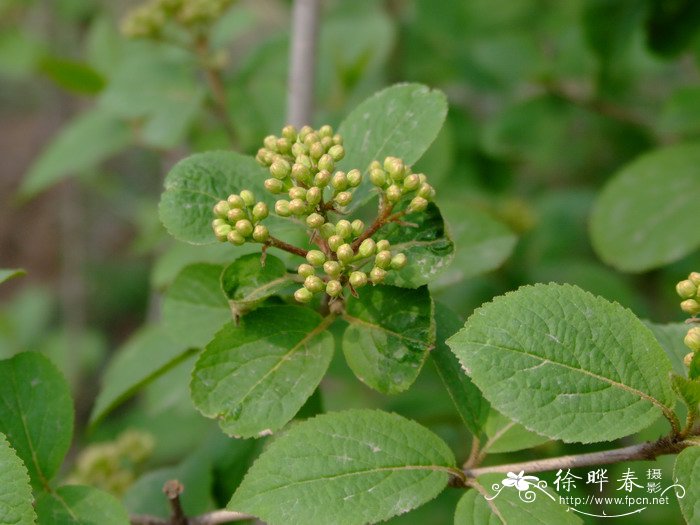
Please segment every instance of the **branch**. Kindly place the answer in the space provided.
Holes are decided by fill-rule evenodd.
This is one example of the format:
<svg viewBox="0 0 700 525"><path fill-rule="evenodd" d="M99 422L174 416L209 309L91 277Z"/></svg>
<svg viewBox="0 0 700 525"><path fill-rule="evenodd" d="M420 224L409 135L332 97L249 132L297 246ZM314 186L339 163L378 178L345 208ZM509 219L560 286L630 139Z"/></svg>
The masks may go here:
<svg viewBox="0 0 700 525"><path fill-rule="evenodd" d="M266 246L271 246L305 258L308 252L307 250L298 247L285 242L281 240L274 237L270 236L265 243Z"/></svg>
<svg viewBox="0 0 700 525"><path fill-rule="evenodd" d="M385 224L391 218L390 214L393 208L393 205L387 203L386 205L382 203L379 214L374 221L352 244L353 251L356 251L364 240L370 237Z"/></svg>
<svg viewBox="0 0 700 525"><path fill-rule="evenodd" d="M292 38L290 54L290 66L288 84L288 112L287 119L288 123L298 127L312 123L314 91L316 72L317 47L320 5L320 0L294 0L292 16Z"/></svg>
<svg viewBox="0 0 700 525"><path fill-rule="evenodd" d="M256 518L253 516L233 511L223 510L217 510L194 517L188 518L187 525L217 525L247 520ZM130 517L130 521L131 525L171 525L170 521L159 517L142 515L135 515Z"/></svg>
<svg viewBox="0 0 700 525"><path fill-rule="evenodd" d="M168 499L171 507L171 514L170 525L188 525L188 520L182 508L179 496L183 492L184 488L182 484L177 480L168 480L163 487L163 491Z"/></svg>

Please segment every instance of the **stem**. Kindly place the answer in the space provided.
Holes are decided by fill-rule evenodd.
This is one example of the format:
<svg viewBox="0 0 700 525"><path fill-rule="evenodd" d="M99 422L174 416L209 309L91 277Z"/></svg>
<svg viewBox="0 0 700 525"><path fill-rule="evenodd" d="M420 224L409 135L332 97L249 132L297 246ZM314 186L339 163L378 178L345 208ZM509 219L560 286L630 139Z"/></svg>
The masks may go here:
<svg viewBox="0 0 700 525"><path fill-rule="evenodd" d="M294 0L292 16L292 38L290 54L290 67L288 83L288 112L287 119L288 123L298 127L312 123L314 91L315 86L320 0Z"/></svg>
<svg viewBox="0 0 700 525"><path fill-rule="evenodd" d="M187 525L216 525L247 520L254 519L254 516L249 515L233 511L223 510L217 510L187 519ZM171 525L168 520L154 516L140 515L135 515L130 517L130 521L131 525Z"/></svg>
<svg viewBox="0 0 700 525"><path fill-rule="evenodd" d="M472 436L471 448L469 456L467 460L463 465L464 469L469 469L476 464L478 459L480 456L479 451L480 453L480 440L476 435Z"/></svg>
<svg viewBox="0 0 700 525"><path fill-rule="evenodd" d="M267 246L271 246L305 258L308 252L307 250L298 247L285 242L281 240L274 237L270 236L268 240L265 244Z"/></svg>
<svg viewBox="0 0 700 525"><path fill-rule="evenodd" d="M385 224L388 220L394 205L381 203L380 208L380 212L374 221L352 244L353 251L356 251L364 240L370 237Z"/></svg>
<svg viewBox="0 0 700 525"><path fill-rule="evenodd" d="M184 488L180 482L176 480L168 480L163 487L163 491L168 499L171 507L171 512L170 525L188 525L188 520L182 508L179 496L183 492Z"/></svg>

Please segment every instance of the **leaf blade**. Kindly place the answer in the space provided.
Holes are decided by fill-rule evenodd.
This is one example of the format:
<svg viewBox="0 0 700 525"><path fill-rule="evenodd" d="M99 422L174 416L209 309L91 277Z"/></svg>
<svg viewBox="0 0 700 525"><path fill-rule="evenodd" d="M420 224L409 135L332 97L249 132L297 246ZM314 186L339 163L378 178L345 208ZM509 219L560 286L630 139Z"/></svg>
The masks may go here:
<svg viewBox="0 0 700 525"><path fill-rule="evenodd" d="M4 523L11 523L15 525L34 525L36 517L32 504L33 499L28 471L25 466L7 440L4 434L0 433L0 519Z"/></svg>

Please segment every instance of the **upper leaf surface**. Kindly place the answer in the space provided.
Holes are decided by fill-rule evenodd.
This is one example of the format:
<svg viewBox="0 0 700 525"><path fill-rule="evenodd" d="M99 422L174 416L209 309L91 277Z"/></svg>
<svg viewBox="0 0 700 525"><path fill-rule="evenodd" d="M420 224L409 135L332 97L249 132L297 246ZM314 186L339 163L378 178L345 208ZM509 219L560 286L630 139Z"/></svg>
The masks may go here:
<svg viewBox="0 0 700 525"><path fill-rule="evenodd" d="M700 524L700 446L692 446L684 450L677 456L674 468L674 476L678 483L684 487L685 491L685 496L678 499L681 511L688 525L696 525Z"/></svg>
<svg viewBox="0 0 700 525"><path fill-rule="evenodd" d="M265 266L261 265L261 257L259 252L242 256L225 268L221 276L221 287L229 300L233 311L239 313L244 313L261 301L276 294L292 283L292 276L288 274L284 263L279 259L269 254L265 255Z"/></svg>
<svg viewBox="0 0 700 525"><path fill-rule="evenodd" d="M54 493L45 493L37 500L37 512L40 522L53 525L127 525L131 522L125 508L115 497L108 493L92 487L76 485L60 486Z"/></svg>
<svg viewBox="0 0 700 525"><path fill-rule="evenodd" d="M343 412L326 414L296 425L272 444L253 465L228 505L230 509L254 514L271 525L306 525L312 523L333 523L339 525L359 525L378 522L408 511L428 501L441 492L448 480L448 468L454 467L455 459L449 447L437 436L423 426L397 415L371 410L350 410Z"/></svg>
<svg viewBox="0 0 700 525"><path fill-rule="evenodd" d="M34 525L36 518L32 504L33 500L28 471L8 442L4 434L0 433L0 523L16 525Z"/></svg>
<svg viewBox="0 0 700 525"><path fill-rule="evenodd" d="M484 395L501 413L540 434L569 442L593 442L611 440L633 433L646 427L658 417L661 408L668 417L675 402L669 379L671 364L648 328L628 310L570 285L549 284L523 287L481 307L470 317L462 330L447 342Z"/></svg>

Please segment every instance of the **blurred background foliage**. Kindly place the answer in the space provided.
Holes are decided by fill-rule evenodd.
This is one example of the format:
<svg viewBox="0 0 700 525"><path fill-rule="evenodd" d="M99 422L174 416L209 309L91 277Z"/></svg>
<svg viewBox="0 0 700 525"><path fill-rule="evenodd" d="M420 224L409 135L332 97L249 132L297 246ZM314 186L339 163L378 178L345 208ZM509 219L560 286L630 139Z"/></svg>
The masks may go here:
<svg viewBox="0 0 700 525"><path fill-rule="evenodd" d="M161 295L181 269L191 262L223 263L236 257L230 246L191 247L172 240L158 222L156 208L163 177L173 163L193 152L229 148L254 154L265 135L278 131L285 122L290 2L281 0L241 0L213 25L205 55L167 42L125 39L118 23L135 2L98 0L0 0L0 267L23 267L29 274L0 288L0 358L28 349L47 353L67 375L76 395L82 452L71 476L99 483L96 472L107 467L89 465L91 443L111 444L117 470L129 470L124 483L103 486L121 495L132 512L167 513L160 489L165 479L178 476L188 489L184 496L185 510L193 514L224 505L264 441L229 440L191 407L187 387L193 357L171 364L136 397L97 425L86 425L106 362L125 343L148 353L149 330L159 330ZM456 241L457 259L432 287L436 297L465 318L481 303L525 283L556 281L572 283L630 308L639 316L658 323L683 320L672 287L690 271L700 268L697 252L661 267L630 275L605 264L593 249L589 235L589 216L599 190L625 163L654 148L698 138L700 131L700 4L691 0L471 0L329 0L324 2L318 67L316 123L337 124L355 105L378 89L395 82L415 80L446 92L451 106L445 128L414 170L429 173ZM446 437L463 460L468 454L469 437L430 363L408 393L385 398L358 383L341 359L334 361L320 393L308 402L306 413L352 407L381 407L420 421ZM515 460L577 451L577 446L546 441L515 425L494 442L494 449ZM459 491L447 491L436 501L391 523L450 524ZM149 435L148 458L126 461L116 451L128 428ZM634 523L681 522L676 508L661 508L633 517ZM226 125L222 125L217 96L205 80L212 66L223 74ZM493 437L511 423L493 412L488 426ZM660 426L641 438L656 438L662 431ZM670 463L659 462L670 476Z"/></svg>

